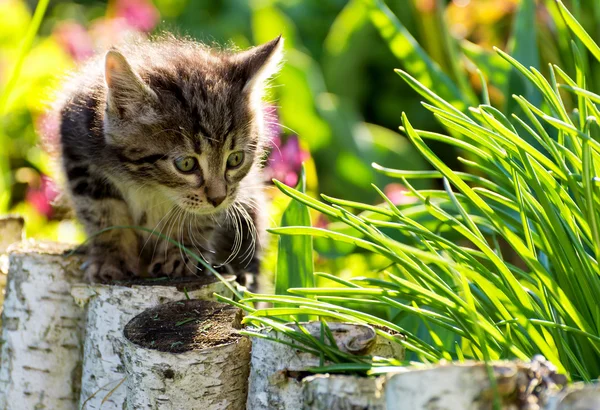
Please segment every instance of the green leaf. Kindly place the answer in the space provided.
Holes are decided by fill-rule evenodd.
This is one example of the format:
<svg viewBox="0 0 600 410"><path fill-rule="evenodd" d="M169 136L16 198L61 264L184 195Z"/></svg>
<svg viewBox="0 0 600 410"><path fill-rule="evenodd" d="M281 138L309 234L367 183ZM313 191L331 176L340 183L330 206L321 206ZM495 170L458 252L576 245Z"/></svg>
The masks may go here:
<svg viewBox="0 0 600 410"><path fill-rule="evenodd" d="M561 0L556 0L560 10L562 16L564 20L567 25L575 35L588 49L594 56L600 62L600 47L596 44L592 38L575 18L569 11L565 5L563 4Z"/></svg>
<svg viewBox="0 0 600 410"><path fill-rule="evenodd" d="M279 236L277 267L275 279L275 292L278 294L286 294L288 289L292 287L314 286L313 265L313 249L311 236ZM296 200L291 200L282 217L281 226L300 226L311 227L310 214L306 205ZM296 188L300 192L304 193L306 189L306 180L304 166L301 172L300 179Z"/></svg>

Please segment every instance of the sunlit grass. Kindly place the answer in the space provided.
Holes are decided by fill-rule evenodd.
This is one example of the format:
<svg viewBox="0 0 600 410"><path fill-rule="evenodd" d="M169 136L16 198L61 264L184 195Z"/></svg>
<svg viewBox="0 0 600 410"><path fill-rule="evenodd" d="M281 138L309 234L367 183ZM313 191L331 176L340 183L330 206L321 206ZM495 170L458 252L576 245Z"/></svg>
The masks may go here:
<svg viewBox="0 0 600 410"><path fill-rule="evenodd" d="M496 52L544 98L540 106L521 95L511 96L523 114L507 116L487 103L462 110L402 70L397 73L427 100L423 105L453 134L448 136L414 129L406 115L402 115L402 130L436 171L413 172L373 164L378 171L400 179L420 202L412 206L397 207L375 186L385 203L384 207L328 197L318 200L277 182L282 192L307 206L354 229L351 235L308 226L289 226L270 230L279 235L320 237L350 244L389 259L390 265L378 279L362 277L344 280L322 273L314 273L337 282L339 288L297 287L287 291L294 296L246 294L242 302L284 303L290 307L250 310L245 322L268 326L306 314L337 320L376 324L405 334L404 346L423 362L435 362L447 358L489 360L505 358L527 359L540 352L574 379L590 381L600 374L600 309L596 300L600 290L600 177L600 134L597 104L600 96L587 88L585 69L578 57L583 51L573 42L574 62L578 74L574 79L554 65L549 67L549 80L534 68L527 68L501 50ZM382 305L402 311L427 325L446 330L456 344L450 350L431 331L428 340L389 320L368 314L370 307ZM468 166L468 172L456 172L441 161L428 145L428 140L442 141L466 153L460 161ZM567 25L594 56L599 48L571 16L565 13ZM416 190L411 184L411 178L441 178L443 190ZM578 109L570 113L563 101L563 92L574 94ZM446 229L442 232L421 221L424 213ZM392 238L394 231L411 237L407 244ZM484 86L483 101L490 101ZM363 303L347 307L350 301Z"/></svg>

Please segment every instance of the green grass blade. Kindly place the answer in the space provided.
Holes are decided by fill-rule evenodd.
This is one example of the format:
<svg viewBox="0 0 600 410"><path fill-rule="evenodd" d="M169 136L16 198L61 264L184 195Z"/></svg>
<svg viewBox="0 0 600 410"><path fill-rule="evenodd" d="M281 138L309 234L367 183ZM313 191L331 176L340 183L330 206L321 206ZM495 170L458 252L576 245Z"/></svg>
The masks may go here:
<svg viewBox="0 0 600 410"><path fill-rule="evenodd" d="M278 294L285 294L289 288L302 286L309 287L314 286L313 265L313 249L311 236L293 236L283 235L279 237L278 249L277 268L275 278L275 292ZM282 218L281 226L300 226L311 227L311 222L308 207L304 204L296 200L292 199L283 213ZM306 180L304 168L303 167L301 173L296 191L304 193L306 189ZM307 317L303 317L299 320L307 320Z"/></svg>
<svg viewBox="0 0 600 410"><path fill-rule="evenodd" d="M567 7L563 4L561 0L555 0L558 5L562 16L565 22L575 36L579 39L598 61L600 61L600 47L596 44L592 38L581 25L576 19L569 11Z"/></svg>

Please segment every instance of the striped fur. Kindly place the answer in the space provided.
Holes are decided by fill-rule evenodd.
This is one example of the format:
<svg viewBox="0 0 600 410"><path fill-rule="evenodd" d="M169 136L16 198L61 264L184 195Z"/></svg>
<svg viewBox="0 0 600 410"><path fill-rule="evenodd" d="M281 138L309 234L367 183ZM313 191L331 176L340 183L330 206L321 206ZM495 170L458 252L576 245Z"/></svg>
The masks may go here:
<svg viewBox="0 0 600 410"><path fill-rule="evenodd" d="M62 164L69 193L79 218L92 238L88 254L86 273L90 281L105 282L143 274L177 276L198 273L196 265L176 247L165 241L139 231L119 229L92 236L102 229L117 225L143 226L181 242L202 255L211 264L226 266L237 273L257 273L260 241L265 213L261 168L266 142L263 130L262 97L266 80L276 72L281 59L282 39L278 38L261 46L237 53L212 49L203 45L171 36L164 36L152 41L143 41L124 45L91 62L72 77L63 90L60 103ZM176 159L191 156L199 164L192 172L182 173L175 165ZM227 159L232 152L243 152L244 160L238 167L227 167Z"/></svg>

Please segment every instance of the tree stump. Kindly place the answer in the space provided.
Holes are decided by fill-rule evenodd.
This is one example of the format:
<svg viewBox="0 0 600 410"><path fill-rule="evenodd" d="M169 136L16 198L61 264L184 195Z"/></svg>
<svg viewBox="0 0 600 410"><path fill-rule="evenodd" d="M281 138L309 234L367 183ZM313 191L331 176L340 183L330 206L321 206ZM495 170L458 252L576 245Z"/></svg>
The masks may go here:
<svg viewBox="0 0 600 410"><path fill-rule="evenodd" d="M80 401L80 407L87 410L98 409L123 409L126 397L126 390L123 384L125 380L125 371L122 359L122 352L124 344L123 328L133 317L147 309L167 302L183 300L188 297L196 299L213 299L213 293L229 296L232 295L225 285L216 278L215 277L181 278L168 281L145 280L141 279L112 285L79 285L74 287L72 293L80 305L87 306L85 336ZM228 275L227 280L233 283L234 277Z"/></svg>
<svg viewBox="0 0 600 410"><path fill-rule="evenodd" d="M240 328L242 313L240 309L225 304L196 300L185 300L166 304L147 310L130 321L125 328L124 335L127 340L124 351L124 359L127 378L127 409L179 409L244 410L246 401L251 342L236 331Z"/></svg>
<svg viewBox="0 0 600 410"><path fill-rule="evenodd" d="M304 409L309 410L353 410L357 409L368 410L386 410L385 399L383 393L383 385L384 377L365 377L346 375L334 375L324 374L320 375L308 376L302 380L303 390Z"/></svg>
<svg viewBox="0 0 600 410"><path fill-rule="evenodd" d="M65 256L72 247L63 244L24 242L12 246L10 251L7 284L2 323L2 338L0 370L0 409L77 409L81 370L81 338L84 320L83 312L74 302L70 294L71 286L81 280L80 268L81 260L80 256Z"/></svg>
<svg viewBox="0 0 600 410"><path fill-rule="evenodd" d="M279 410L301 409L304 401L301 379L308 368L320 366L319 358L311 354L281 343L256 337L252 341L251 365L247 406L248 410L268 409ZM399 344L377 335L372 327L365 325L332 322L328 324L337 346L342 350L349 353L364 355L373 355L394 358L401 360L404 358L404 348ZM309 322L302 325L315 337L319 337L321 330L321 322ZM272 330L262 330L261 332L272 338L280 339L289 343L293 343L289 338Z"/></svg>

